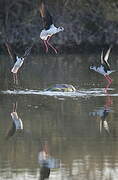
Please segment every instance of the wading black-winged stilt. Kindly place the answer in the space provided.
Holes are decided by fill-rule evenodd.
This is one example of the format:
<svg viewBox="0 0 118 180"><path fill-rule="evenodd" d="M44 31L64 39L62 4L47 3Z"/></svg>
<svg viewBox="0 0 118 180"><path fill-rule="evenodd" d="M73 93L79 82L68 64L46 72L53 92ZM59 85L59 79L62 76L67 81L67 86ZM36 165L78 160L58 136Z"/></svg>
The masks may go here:
<svg viewBox="0 0 118 180"><path fill-rule="evenodd" d="M65 30L64 29L63 27L55 27L54 23L53 25L53 20L51 15L48 10L45 4L45 0L41 0L39 10L42 18L43 24L43 28L45 28L41 31L40 36L41 40L42 39L44 43L46 48L46 52L48 52L48 47L50 46L55 52L56 54L57 52L56 48L53 47L49 42L49 41L52 36L53 35L60 32L61 31Z"/></svg>
<svg viewBox="0 0 118 180"><path fill-rule="evenodd" d="M115 70L111 70L110 67L109 63L108 62L109 55L112 47L111 45L105 55L104 57L103 52L102 50L101 57L101 62L100 66L97 67L93 65L89 67L91 68L89 69L91 69L103 75L104 75L104 76L110 85L112 82L112 80L109 75L110 74L113 72L115 72Z"/></svg>
<svg viewBox="0 0 118 180"><path fill-rule="evenodd" d="M10 58L13 60L14 64L11 70L12 74L13 72L14 83L17 84L18 84L18 82L17 73L19 69L22 65L24 61L30 53L33 46L32 44L29 48L27 48L23 56L19 57L15 52L11 46L7 41L5 44L7 48Z"/></svg>

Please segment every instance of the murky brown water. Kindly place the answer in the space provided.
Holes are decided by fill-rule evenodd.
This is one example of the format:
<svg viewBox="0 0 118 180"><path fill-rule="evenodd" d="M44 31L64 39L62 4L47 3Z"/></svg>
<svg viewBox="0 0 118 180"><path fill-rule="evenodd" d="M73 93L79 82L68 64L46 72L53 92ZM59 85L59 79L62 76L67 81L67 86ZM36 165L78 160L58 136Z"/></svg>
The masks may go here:
<svg viewBox="0 0 118 180"><path fill-rule="evenodd" d="M117 73L111 75L114 80L110 87L112 88L106 95L102 91L96 90L96 94L92 91L90 96L85 95L83 96L79 95L73 96L72 95L66 96L34 94L26 95L4 94L0 93L0 175L0 180L42 180L49 176L50 180L56 179L61 180L117 180L118 178L118 102ZM106 85L106 81L98 74L89 70L88 68L94 58L94 55L78 56L80 55L61 55L57 56L47 56L31 57L24 65L19 74L19 83L18 87L13 86L12 78L6 71L10 66L2 64L3 69L0 71L1 75L1 90L25 89L36 90L46 88L48 85L56 83L64 83L73 84L76 88L80 87L80 90L90 91L91 88L104 88ZM13 119L13 114L17 116L17 119L21 119L19 126ZM116 60L111 66L116 69L118 66ZM113 56L112 61L117 58L117 56ZM97 96L97 91L100 96Z"/></svg>

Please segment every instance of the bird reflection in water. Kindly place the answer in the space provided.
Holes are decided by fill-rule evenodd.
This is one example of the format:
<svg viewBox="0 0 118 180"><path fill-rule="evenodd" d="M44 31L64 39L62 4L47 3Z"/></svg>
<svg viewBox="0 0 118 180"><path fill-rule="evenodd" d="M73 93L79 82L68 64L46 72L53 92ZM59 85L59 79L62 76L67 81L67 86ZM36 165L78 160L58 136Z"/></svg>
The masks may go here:
<svg viewBox="0 0 118 180"><path fill-rule="evenodd" d="M107 118L109 114L109 113L111 110L111 105L113 104L112 99L112 97L107 94L105 104L103 107L104 108L102 108L90 113L90 115L95 116L101 117L100 118L99 128L100 134L101 134L103 130L104 129L107 134L110 135L110 131L109 124Z"/></svg>
<svg viewBox="0 0 118 180"><path fill-rule="evenodd" d="M42 148L40 152L39 150L38 157L38 161L40 165L40 178L38 179L43 180L49 179L50 174L50 170L54 168L59 168L60 166L60 161L57 159L52 158L49 151L48 142L45 142L43 146L42 144Z"/></svg>
<svg viewBox="0 0 118 180"><path fill-rule="evenodd" d="M22 120L18 117L17 110L17 102L13 104L13 111L11 112L12 124L10 128L7 133L6 138L7 139L8 139L14 135L17 131L20 132L23 130L23 124Z"/></svg>

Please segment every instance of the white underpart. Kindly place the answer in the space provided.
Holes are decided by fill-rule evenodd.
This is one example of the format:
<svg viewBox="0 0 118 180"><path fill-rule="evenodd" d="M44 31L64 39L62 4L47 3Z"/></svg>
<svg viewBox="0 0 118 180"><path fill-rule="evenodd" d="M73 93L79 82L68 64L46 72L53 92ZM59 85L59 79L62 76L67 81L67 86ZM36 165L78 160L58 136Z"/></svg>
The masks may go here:
<svg viewBox="0 0 118 180"><path fill-rule="evenodd" d="M110 73L114 72L114 70L110 71L107 71L107 74L104 70L104 67L102 65L98 67L92 66L94 67L90 67L90 69L92 69L97 72L105 76L105 75L109 75Z"/></svg>
<svg viewBox="0 0 118 180"><path fill-rule="evenodd" d="M64 30L64 28L61 29L56 27L52 24L50 28L50 29L47 30L43 29L40 34L40 38L43 40L47 40L47 38L59 32Z"/></svg>
<svg viewBox="0 0 118 180"><path fill-rule="evenodd" d="M23 125L22 120L18 117L17 112L12 112L11 115L12 119L15 124L16 128L16 130L21 129L23 129Z"/></svg>
<svg viewBox="0 0 118 180"><path fill-rule="evenodd" d="M12 73L17 73L17 72L22 65L24 61L24 58L19 58L17 55L16 60L16 61L12 69L11 70Z"/></svg>
<svg viewBox="0 0 118 180"><path fill-rule="evenodd" d="M48 155L45 151L41 151L41 153L40 151L38 157L39 163L40 163L44 162L43 161L48 159Z"/></svg>

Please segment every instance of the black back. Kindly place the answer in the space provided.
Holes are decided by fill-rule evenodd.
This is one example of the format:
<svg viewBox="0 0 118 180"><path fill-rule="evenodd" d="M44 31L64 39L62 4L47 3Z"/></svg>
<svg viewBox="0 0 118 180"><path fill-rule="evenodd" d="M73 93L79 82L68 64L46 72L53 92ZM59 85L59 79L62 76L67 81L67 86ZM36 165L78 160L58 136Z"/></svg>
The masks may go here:
<svg viewBox="0 0 118 180"><path fill-rule="evenodd" d="M50 27L53 23L52 17L47 8L45 4L44 0L42 0L40 4L40 7L39 8L43 23L43 28L47 30L51 28Z"/></svg>
<svg viewBox="0 0 118 180"><path fill-rule="evenodd" d="M105 60L102 65L104 68L104 70L107 74L107 71L110 71L110 67L109 66L106 62Z"/></svg>

